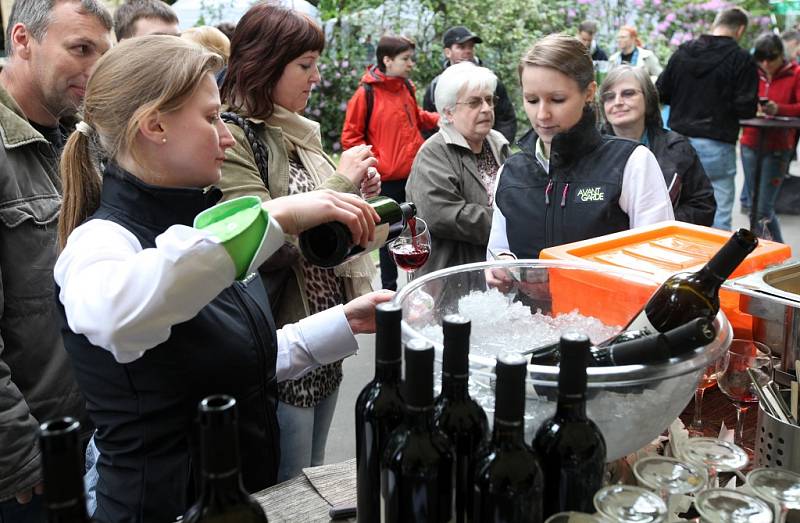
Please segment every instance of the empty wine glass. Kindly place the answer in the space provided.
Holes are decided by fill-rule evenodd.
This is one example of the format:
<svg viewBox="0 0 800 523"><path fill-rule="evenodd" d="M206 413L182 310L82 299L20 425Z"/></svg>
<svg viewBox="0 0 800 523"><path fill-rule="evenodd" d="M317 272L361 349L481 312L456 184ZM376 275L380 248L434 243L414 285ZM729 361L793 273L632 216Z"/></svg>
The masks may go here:
<svg viewBox="0 0 800 523"><path fill-rule="evenodd" d="M738 490L713 488L702 491L695 498L694 505L703 522L712 523L772 523L772 511L766 503L755 497Z"/></svg>
<svg viewBox="0 0 800 523"><path fill-rule="evenodd" d="M679 494L687 495L696 493L702 489L706 482L704 470L697 465L683 462L678 459L660 456L653 456L638 460L634 465L633 472L640 484L655 491L669 507L671 496Z"/></svg>
<svg viewBox="0 0 800 523"><path fill-rule="evenodd" d="M431 238L427 224L420 216L409 219L407 226L398 237L388 245L388 250L392 256L397 266L407 272L408 281L413 280L413 273L427 262L431 248Z"/></svg>
<svg viewBox="0 0 800 523"><path fill-rule="evenodd" d="M773 367L771 350L765 345L752 340L734 339L728 350L717 362L717 382L720 389L733 403L736 409L736 424L734 442L752 454L752 450L746 448L743 441L743 424L744 416L751 404L756 403L758 398L748 370L752 370L761 386L771 380Z"/></svg>
<svg viewBox="0 0 800 523"><path fill-rule="evenodd" d="M688 428L689 435L701 437L704 435L704 429L702 417L702 404L705 391L709 388L713 387L716 383L716 364L710 364L705 370L695 390L693 418Z"/></svg>
<svg viewBox="0 0 800 523"><path fill-rule="evenodd" d="M603 516L613 521L623 523L660 523L667 520L667 507L662 499L646 489L627 485L612 485L599 489L593 499L596 510Z"/></svg>
<svg viewBox="0 0 800 523"><path fill-rule="evenodd" d="M748 464L749 458L745 450L734 444L726 441L713 438L689 438L684 444L679 447L678 452L683 460L706 468L707 486L715 487L718 472L732 472L740 470Z"/></svg>
<svg viewBox="0 0 800 523"><path fill-rule="evenodd" d="M545 523L605 523L606 520L594 515L572 511L568 511L566 512L561 512L554 514L545 520Z"/></svg>
<svg viewBox="0 0 800 523"><path fill-rule="evenodd" d="M777 520L780 523L785 523L789 509L800 509L800 474L795 473L787 470L775 468L757 468L747 474L747 483L754 490L756 494L778 504L780 508L780 514Z"/></svg>

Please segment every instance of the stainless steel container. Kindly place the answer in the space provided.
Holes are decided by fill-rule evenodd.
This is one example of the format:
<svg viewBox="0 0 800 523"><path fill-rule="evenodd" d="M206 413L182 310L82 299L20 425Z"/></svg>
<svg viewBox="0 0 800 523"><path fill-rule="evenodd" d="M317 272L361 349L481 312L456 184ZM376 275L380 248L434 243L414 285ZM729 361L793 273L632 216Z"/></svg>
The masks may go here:
<svg viewBox="0 0 800 523"><path fill-rule="evenodd" d="M726 282L725 287L740 293L740 311L753 315L752 331L753 339L769 346L776 355L781 355L783 364L782 369L786 371L793 371L795 359L800 358L800 262L792 262L787 264L775 266Z"/></svg>
<svg viewBox="0 0 800 523"><path fill-rule="evenodd" d="M760 403L758 409L757 430L755 438L755 458L757 467L770 467L785 468L800 473L800 426L789 424L776 418L764 410Z"/></svg>

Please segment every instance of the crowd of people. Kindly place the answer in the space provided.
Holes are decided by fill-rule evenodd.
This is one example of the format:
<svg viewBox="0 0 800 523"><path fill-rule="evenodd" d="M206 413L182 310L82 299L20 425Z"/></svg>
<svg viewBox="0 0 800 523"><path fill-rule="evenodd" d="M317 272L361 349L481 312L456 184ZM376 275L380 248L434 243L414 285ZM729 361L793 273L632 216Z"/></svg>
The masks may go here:
<svg viewBox="0 0 800 523"><path fill-rule="evenodd" d="M368 67L347 106L340 157L335 161L322 146L319 124L303 116L311 92L321 80L318 63L327 43L322 28L309 16L269 3L255 3L234 27L201 27L181 32L174 12L161 0L128 0L112 16L99 0L18 0L11 11L6 38L9 57L0 74L0 274L0 522L44 521L37 424L66 414L80 420L84 429L89 510L98 521L174 521L193 502L198 446L191 426L198 400L222 391L238 398L244 485L254 492L321 464L343 374L342 360L357 351L356 334L374 332L374 309L397 289L397 270L387 252L380 252L380 290L372 290L377 268L366 255L330 270L308 264L297 247L299 233L331 219L345 223L358 245L374 239L378 216L364 199L378 195L415 202L430 231L433 252L420 274L493 257L536 258L544 248L673 219L730 230L739 121L757 114L800 116L799 34L761 35L750 53L739 46L749 15L737 6L720 11L710 33L680 46L663 68L629 25L618 29L618 50L609 57L596 41L597 25L587 20L574 35L552 34L533 42L517 64L521 98L514 101L498 77L475 56L481 37L462 25L443 32L444 70L425 88L421 106L412 80L416 43L401 35L382 35L375 48L376 63ZM256 247L244 254L194 220L219 203L244 195L261 200L268 224ZM793 130L769 133L757 211L766 238L782 239L773 204L797 141ZM742 196L749 205L754 182L757 136L747 129L740 139L747 184ZM522 106L530 127L518 135L514 104ZM597 62L608 62L610 70L598 86ZM486 274L488 284L504 285L504 272ZM664 104L670 107L668 122L661 119Z"/></svg>

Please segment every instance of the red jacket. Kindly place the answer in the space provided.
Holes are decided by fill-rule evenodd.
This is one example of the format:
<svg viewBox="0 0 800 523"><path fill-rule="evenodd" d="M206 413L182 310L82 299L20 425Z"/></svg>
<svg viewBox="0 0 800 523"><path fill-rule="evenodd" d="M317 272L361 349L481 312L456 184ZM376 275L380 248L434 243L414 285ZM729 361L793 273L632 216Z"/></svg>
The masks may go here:
<svg viewBox="0 0 800 523"><path fill-rule="evenodd" d="M403 180L408 177L414 159L424 140L420 131L437 128L439 114L424 111L417 105L415 94L410 91L404 78L386 76L375 66L370 66L361 79L362 84L371 84L373 92L373 103L367 136L365 141L366 101L366 93L362 85L358 88L348 103L341 139L343 150L361 144L368 143L373 146L372 152L378 160L377 169L383 181Z"/></svg>
<svg viewBox="0 0 800 523"><path fill-rule="evenodd" d="M778 116L800 116L800 66L793 63L787 63L777 71L772 79L768 80L763 70L759 69L759 85L758 92L759 97L766 97L778 104ZM765 147L768 151L793 150L796 144L795 129L769 129L766 136ZM754 149L758 147L758 129L751 127L744 127L740 142L744 145Z"/></svg>

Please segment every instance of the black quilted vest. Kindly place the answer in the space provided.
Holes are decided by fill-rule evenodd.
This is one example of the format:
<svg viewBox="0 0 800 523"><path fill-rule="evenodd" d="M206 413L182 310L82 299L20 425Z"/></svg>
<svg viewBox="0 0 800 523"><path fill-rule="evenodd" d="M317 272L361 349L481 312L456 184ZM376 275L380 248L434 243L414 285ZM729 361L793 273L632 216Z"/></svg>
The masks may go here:
<svg viewBox="0 0 800 523"><path fill-rule="evenodd" d="M531 129L519 142L521 152L514 154L505 162L496 193L496 203L506 219L506 231L510 249L518 258L538 258L541 249L629 229L629 217L618 207L625 165L638 143L620 138L601 135L595 126L593 110L587 109L578 124L568 131L555 136L551 144L549 174L538 162L535 155L536 134Z"/></svg>
<svg viewBox="0 0 800 523"><path fill-rule="evenodd" d="M220 294L191 320L173 326L170 338L132 363L118 364L110 352L91 344L84 336L63 328L64 341L91 417L97 428L96 443L101 453L98 470L96 521L113 523L128 522L155 523L174 521L193 501L199 475L199 457L194 422L198 402L207 395L218 393L231 394L238 400L243 481L250 492L275 484L279 457L279 435L276 414L276 333L262 281L257 275L244 283L235 283ZM104 175L101 205L92 218L114 221L136 236L144 249L155 247L155 238L173 224L191 225L195 215L220 200L220 190L159 188L146 183L111 165ZM61 317L65 319L63 306L57 299Z"/></svg>

